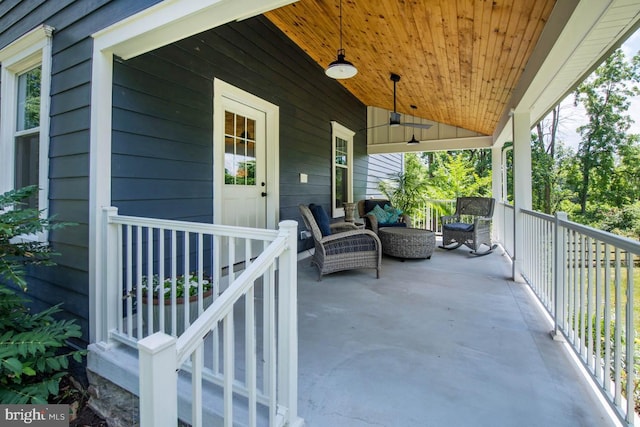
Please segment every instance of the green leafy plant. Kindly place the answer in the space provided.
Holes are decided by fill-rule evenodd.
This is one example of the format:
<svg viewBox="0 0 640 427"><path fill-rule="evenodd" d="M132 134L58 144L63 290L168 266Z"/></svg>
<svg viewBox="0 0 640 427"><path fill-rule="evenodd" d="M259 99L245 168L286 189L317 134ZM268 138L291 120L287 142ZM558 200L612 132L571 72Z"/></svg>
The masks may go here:
<svg viewBox="0 0 640 427"><path fill-rule="evenodd" d="M0 195L0 402L12 404L45 404L49 397L58 395L60 379L66 374L70 356L80 362L85 351L68 350L67 340L81 336L80 327L70 320L58 320L53 316L60 311L59 304L33 315L27 306L28 300L17 292L27 291L26 268L33 265L53 265L51 258L55 253L48 244L29 238L39 233L69 225L41 217L41 211L25 207L25 200L37 193L37 187L31 186Z"/></svg>

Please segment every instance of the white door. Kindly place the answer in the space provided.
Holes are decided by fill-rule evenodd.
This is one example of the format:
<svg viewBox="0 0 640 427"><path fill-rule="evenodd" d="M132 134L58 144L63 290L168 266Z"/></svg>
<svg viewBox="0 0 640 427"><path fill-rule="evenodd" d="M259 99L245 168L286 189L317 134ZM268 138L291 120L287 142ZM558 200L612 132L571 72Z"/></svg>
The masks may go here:
<svg viewBox="0 0 640 427"><path fill-rule="evenodd" d="M218 224L257 228L275 228L278 220L279 198L278 156L279 152L279 110L277 106L215 78L214 83L214 223ZM227 268L230 264L240 266L247 257L255 258L263 248L263 244L253 243L249 249L243 239L230 240L225 238L220 241L220 265Z"/></svg>

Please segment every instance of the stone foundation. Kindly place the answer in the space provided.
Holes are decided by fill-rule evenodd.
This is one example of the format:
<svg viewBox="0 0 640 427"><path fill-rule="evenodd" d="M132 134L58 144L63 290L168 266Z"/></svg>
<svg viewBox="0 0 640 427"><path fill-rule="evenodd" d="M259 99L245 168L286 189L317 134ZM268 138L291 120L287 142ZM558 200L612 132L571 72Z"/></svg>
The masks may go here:
<svg viewBox="0 0 640 427"><path fill-rule="evenodd" d="M139 400L137 396L122 388L102 377L87 369L87 375L89 383L88 391L90 395L89 406L97 413L105 419L109 427L135 427L139 426Z"/></svg>

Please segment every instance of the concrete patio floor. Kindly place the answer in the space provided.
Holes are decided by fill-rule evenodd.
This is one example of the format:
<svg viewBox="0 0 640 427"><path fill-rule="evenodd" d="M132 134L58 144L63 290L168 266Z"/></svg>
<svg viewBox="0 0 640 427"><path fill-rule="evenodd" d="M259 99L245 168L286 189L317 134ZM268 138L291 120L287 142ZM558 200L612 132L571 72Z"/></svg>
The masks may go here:
<svg viewBox="0 0 640 427"><path fill-rule="evenodd" d="M413 426L615 426L561 344L548 336L551 327L525 285L510 280L511 265L501 248L486 257L470 257L467 250L461 248L450 252L437 248L430 260L406 260L384 257L381 278L376 280L374 270L349 271L328 275L318 282L316 270L307 259L299 261L299 413L308 427Z"/></svg>

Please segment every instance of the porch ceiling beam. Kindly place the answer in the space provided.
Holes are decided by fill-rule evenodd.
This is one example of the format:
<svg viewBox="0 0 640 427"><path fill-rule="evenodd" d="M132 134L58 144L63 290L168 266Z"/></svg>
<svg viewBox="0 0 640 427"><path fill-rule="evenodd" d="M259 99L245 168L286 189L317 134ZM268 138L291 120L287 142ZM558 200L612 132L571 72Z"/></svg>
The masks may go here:
<svg viewBox="0 0 640 427"><path fill-rule="evenodd" d="M405 142L384 143L380 143L368 145L367 150L368 154L381 154L405 152L443 151L448 150L462 150L471 149L490 148L493 144L493 138L490 136L477 136L475 137L453 138L430 140L426 140L422 141L418 144L409 145Z"/></svg>
<svg viewBox="0 0 640 427"><path fill-rule="evenodd" d="M124 59L128 59L232 21L246 19L297 1L297 0L166 0L93 34L94 39L99 43L99 49L107 50Z"/></svg>

